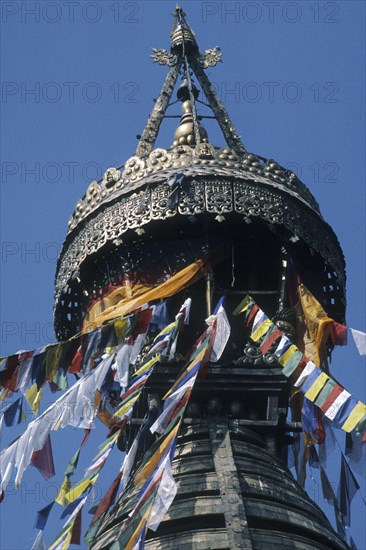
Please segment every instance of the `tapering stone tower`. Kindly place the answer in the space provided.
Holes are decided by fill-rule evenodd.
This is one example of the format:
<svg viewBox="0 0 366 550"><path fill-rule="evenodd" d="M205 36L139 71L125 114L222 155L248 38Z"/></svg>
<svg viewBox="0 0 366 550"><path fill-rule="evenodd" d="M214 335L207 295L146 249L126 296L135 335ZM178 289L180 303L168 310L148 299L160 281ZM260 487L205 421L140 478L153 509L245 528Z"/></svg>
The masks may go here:
<svg viewBox="0 0 366 550"><path fill-rule="evenodd" d="M260 306L288 332L294 331L286 296L286 267L289 256L300 266L304 282L320 300L330 316L339 321L344 319L345 269L343 255L336 237L321 215L315 199L295 175L275 162L247 152L229 116L206 76L205 69L216 65L221 55L217 47L200 54L195 37L181 8L176 8L170 51L154 50L153 60L168 67L168 74L141 137L135 154L122 167L108 169L102 181L91 183L85 195L77 204L57 267L55 298L55 324L58 337L64 339L81 330L96 304L132 272L172 272L204 254L210 258L206 274L179 294L171 296L169 306L173 314L186 296L192 297L191 323L180 342L175 359L157 367L133 419L129 434L131 441L135 428L175 380L180 356L202 331L205 318L211 314L211 305L224 293L231 327L231 338L219 362L209 365L207 378L197 382L184 417L173 464L173 471L178 487L177 496L157 531L147 533L145 548L257 549L344 549L348 547L333 530L325 516L293 478L284 462L290 432L301 431L301 426L297 419L288 420L289 385L274 355L269 352L264 355L249 342L241 319L230 314L246 293L250 293ZM100 528L92 545L93 550L109 549L118 536L120 526L130 510L128 498L118 501ZM176 87L178 100L182 103L182 115L170 147L155 149L155 141ZM202 124L205 117L197 113L197 102L206 106L209 118L216 118L226 143L218 148L212 144Z"/></svg>

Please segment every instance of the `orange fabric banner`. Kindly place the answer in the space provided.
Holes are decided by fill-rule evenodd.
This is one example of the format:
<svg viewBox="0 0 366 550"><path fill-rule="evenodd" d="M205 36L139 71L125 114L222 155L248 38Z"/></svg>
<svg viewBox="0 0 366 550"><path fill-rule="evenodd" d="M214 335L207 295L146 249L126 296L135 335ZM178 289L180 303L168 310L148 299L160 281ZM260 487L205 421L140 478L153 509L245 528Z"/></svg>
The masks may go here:
<svg viewBox="0 0 366 550"><path fill-rule="evenodd" d="M85 317L82 330L83 333L90 331L101 325L105 322L114 318L126 315L142 306L150 301L168 298L174 295L195 282L205 274L205 267L208 262L208 256L194 262L178 272L166 281L153 287L140 284L133 286L126 286L120 287L113 291L99 302L95 304Z"/></svg>
<svg viewBox="0 0 366 550"><path fill-rule="evenodd" d="M326 343L331 334L332 326L336 321L328 317L322 306L302 282L298 287L298 294L302 311L304 315L306 328L304 335L304 354L317 365L322 366L326 366Z"/></svg>

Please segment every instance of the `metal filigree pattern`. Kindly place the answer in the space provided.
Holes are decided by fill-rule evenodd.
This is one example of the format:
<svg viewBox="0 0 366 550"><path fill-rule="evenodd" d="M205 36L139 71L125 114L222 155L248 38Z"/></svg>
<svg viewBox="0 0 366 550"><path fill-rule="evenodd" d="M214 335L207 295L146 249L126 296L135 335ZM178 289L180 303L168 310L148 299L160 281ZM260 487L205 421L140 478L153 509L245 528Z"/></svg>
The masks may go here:
<svg viewBox="0 0 366 550"><path fill-rule="evenodd" d="M161 65L167 65L171 67L176 65L178 61L178 56L168 52L166 49L160 49L152 48L152 51L155 53L149 56L153 59L153 61Z"/></svg>
<svg viewBox="0 0 366 550"><path fill-rule="evenodd" d="M130 229L138 232L152 220L162 220L179 215L186 216L195 216L206 212L215 216L232 213L239 214L243 219L256 218L271 224L282 225L293 235L305 241L310 248L319 253L338 275L339 283L344 285L344 260L336 236L320 215L296 195L288 194L285 186L274 186L272 182L249 172L239 171L239 178L234 170L229 171L229 178L217 174L217 168L213 168L211 176L206 165L201 175L198 168L196 172L190 167L182 183L173 190L167 182L168 177L162 181L161 174L155 183L153 176L144 179L144 185L133 192L121 194L112 201L103 205L95 214L88 217L81 228L73 231L68 237L59 260L56 281L55 295L57 300L67 289L69 282L78 272L81 265L86 258L100 250L108 242L113 242ZM172 176L172 168L167 173Z"/></svg>
<svg viewBox="0 0 366 550"><path fill-rule="evenodd" d="M151 199L152 219L157 220L163 220L176 214L176 207L173 200L171 188L167 185L161 185L161 186L154 188L151 193Z"/></svg>
<svg viewBox="0 0 366 550"><path fill-rule="evenodd" d="M149 155L142 157L133 155L121 169L109 168L100 183L94 181L89 185L86 195L79 200L69 224L69 231L74 230L80 222L89 216L105 202L144 186L147 177L152 181L161 181L180 169L187 175L201 174L231 176L239 178L244 177L260 183L270 184L283 189L291 195L303 201L313 209L319 211L318 205L314 198L304 184L297 178L295 174L283 168L272 160L267 160L252 153L247 153L240 155L233 149L226 147L218 149L207 143L202 143L193 148L187 145L178 145L167 150L161 148L153 150ZM270 221L276 222L276 204L274 213L268 212L268 217Z"/></svg>
<svg viewBox="0 0 366 550"><path fill-rule="evenodd" d="M206 206L207 212L218 214L228 213L233 210L232 191L232 184L228 182L207 182L205 190Z"/></svg>
<svg viewBox="0 0 366 550"><path fill-rule="evenodd" d="M192 181L192 184L183 188L180 193L180 198L178 206L178 212L183 215L192 216L203 212L205 208L205 187L204 182L200 181Z"/></svg>
<svg viewBox="0 0 366 550"><path fill-rule="evenodd" d="M248 189L243 190L241 185L236 182L234 185L234 196L235 210L246 215L259 217L274 224L283 223L283 198L273 193L273 194L263 189L261 195L256 188L248 186Z"/></svg>
<svg viewBox="0 0 366 550"><path fill-rule="evenodd" d="M215 47L210 49L204 50L206 51L202 54L198 56L198 61L200 65L203 69L216 66L218 62L222 62L221 58L222 56L222 52L221 52L219 47L217 46Z"/></svg>

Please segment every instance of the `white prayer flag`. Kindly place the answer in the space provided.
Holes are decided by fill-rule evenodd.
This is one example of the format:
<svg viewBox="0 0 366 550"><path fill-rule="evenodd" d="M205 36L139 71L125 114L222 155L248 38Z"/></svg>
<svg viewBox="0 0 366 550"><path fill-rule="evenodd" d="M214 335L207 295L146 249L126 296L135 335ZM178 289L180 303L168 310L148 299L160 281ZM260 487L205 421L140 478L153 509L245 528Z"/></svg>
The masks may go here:
<svg viewBox="0 0 366 550"><path fill-rule="evenodd" d="M33 544L31 548L31 550L46 550L46 546L42 530L39 530L39 531Z"/></svg>
<svg viewBox="0 0 366 550"><path fill-rule="evenodd" d="M163 476L160 483L158 491L153 504L148 525L151 530L156 531L173 501L177 492L177 486L172 474L170 461L166 466Z"/></svg>
<svg viewBox="0 0 366 550"><path fill-rule="evenodd" d="M308 376L318 367L311 361L309 361L306 365L301 374L294 384L295 387L300 387Z"/></svg>
<svg viewBox="0 0 366 550"><path fill-rule="evenodd" d="M217 362L220 358L224 350L229 339L231 333L231 329L225 310L221 304L216 314L216 327L215 336L214 340L211 354L210 361Z"/></svg>
<svg viewBox="0 0 366 550"><path fill-rule="evenodd" d="M348 399L351 395L350 393L345 390L344 389L340 395L338 395L338 396L334 402L325 413L325 416L331 420L334 420L335 417L342 406Z"/></svg>
<svg viewBox="0 0 366 550"><path fill-rule="evenodd" d="M29 466L33 453L42 449L51 430L62 428L68 425L83 428L90 428L95 415L94 406L96 389L100 389L113 360L114 356L105 354L97 367L85 376L80 379L41 415L34 419L20 437L0 453L0 468L1 480L0 491L4 489L9 482L14 468L18 469L14 484L19 485L25 469Z"/></svg>
<svg viewBox="0 0 366 550"><path fill-rule="evenodd" d="M363 356L366 355L366 333L350 328L355 344L358 350L359 354Z"/></svg>

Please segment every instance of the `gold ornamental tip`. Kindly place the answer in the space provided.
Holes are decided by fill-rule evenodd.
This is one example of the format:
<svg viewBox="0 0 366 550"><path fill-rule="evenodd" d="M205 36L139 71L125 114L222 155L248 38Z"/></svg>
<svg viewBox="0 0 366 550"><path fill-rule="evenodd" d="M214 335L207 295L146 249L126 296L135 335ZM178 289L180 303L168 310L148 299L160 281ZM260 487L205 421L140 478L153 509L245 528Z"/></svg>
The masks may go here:
<svg viewBox="0 0 366 550"><path fill-rule="evenodd" d="M186 54L191 51L198 51L198 46L195 38L195 34L188 24L185 18L186 15L181 8L177 3L176 10L173 14L174 18L173 28L171 32L171 52L175 54L183 53L183 50Z"/></svg>

